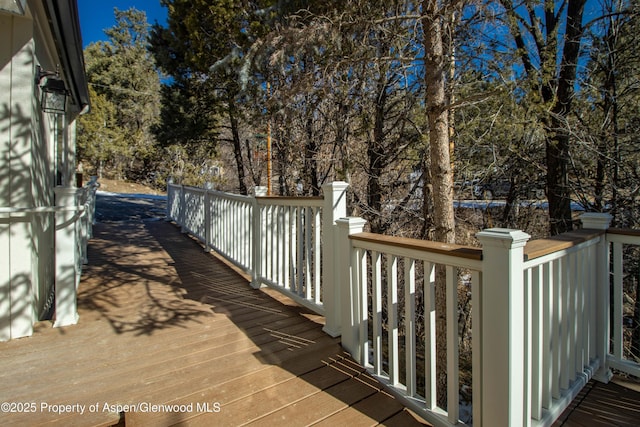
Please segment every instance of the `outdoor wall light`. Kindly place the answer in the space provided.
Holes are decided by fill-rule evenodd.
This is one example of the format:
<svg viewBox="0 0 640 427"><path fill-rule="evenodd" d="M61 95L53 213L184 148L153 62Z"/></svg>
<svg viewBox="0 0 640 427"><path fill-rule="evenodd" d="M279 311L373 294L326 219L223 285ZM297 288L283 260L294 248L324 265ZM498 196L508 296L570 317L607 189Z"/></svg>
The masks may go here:
<svg viewBox="0 0 640 427"><path fill-rule="evenodd" d="M41 108L43 112L58 114L64 114L66 109L66 99L68 95L68 90L67 90L63 80L59 78L59 72L44 71L39 65L38 68L36 79L41 91Z"/></svg>

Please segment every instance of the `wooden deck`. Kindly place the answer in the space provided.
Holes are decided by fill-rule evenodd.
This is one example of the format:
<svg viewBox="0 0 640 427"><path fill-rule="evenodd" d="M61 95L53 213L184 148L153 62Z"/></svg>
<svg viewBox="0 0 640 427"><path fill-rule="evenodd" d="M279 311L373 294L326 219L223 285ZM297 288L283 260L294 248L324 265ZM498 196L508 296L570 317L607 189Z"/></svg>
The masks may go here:
<svg viewBox="0 0 640 427"><path fill-rule="evenodd" d="M0 403L11 402L14 412L0 411L0 425L55 425L96 426L125 425L184 426L297 425L404 426L419 425L423 422L382 390L380 386L342 351L338 341L321 332L322 319L271 290L252 290L245 279L210 254L204 253L200 245L179 232L175 226L162 222L123 222L96 226L79 295L80 324L56 330L44 321L33 337L0 343ZM575 426L640 425L640 393L618 385L590 383L555 425Z"/></svg>
<svg viewBox="0 0 640 427"><path fill-rule="evenodd" d="M0 344L0 402L11 402L9 409L23 413L0 412L0 424L21 426L38 424L87 426L132 425L157 426L180 425L225 426L252 425L418 425L422 422L382 390L380 386L342 351L338 341L321 332L322 319L272 291L252 290L245 279L210 254L172 225L164 222L97 224L79 293L79 325L58 329L43 321L34 336Z"/></svg>

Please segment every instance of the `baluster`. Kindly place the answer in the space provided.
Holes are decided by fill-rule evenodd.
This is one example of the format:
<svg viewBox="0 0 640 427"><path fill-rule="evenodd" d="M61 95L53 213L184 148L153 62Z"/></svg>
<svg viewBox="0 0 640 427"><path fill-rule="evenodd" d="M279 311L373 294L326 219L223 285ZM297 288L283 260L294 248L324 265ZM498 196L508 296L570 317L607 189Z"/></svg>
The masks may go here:
<svg viewBox="0 0 640 427"><path fill-rule="evenodd" d="M291 206L289 214L289 239L287 263L289 272L288 275L289 287L294 294L296 291L296 248L297 242L296 237L296 225L297 207Z"/></svg>
<svg viewBox="0 0 640 427"><path fill-rule="evenodd" d="M446 266L446 286L447 290L446 303L447 333L447 405L448 419L451 424L457 424L459 417L459 347L458 324L458 306L457 283L457 269L451 266Z"/></svg>
<svg viewBox="0 0 640 427"><path fill-rule="evenodd" d="M553 274L551 262L544 264L541 283L542 289L543 306L542 313L543 318L542 327L542 355L543 359L541 376L542 380L542 394L541 403L542 407L547 409L551 407L552 399L551 394L553 379L553 374L552 365L553 361L552 340L552 323L554 309L553 300Z"/></svg>
<svg viewBox="0 0 640 427"><path fill-rule="evenodd" d="M295 289L296 293L301 294L303 289L304 273L304 221L304 208L300 207L297 214L296 218L297 240L298 245L297 252L297 260L296 264L297 274L297 284Z"/></svg>
<svg viewBox="0 0 640 427"><path fill-rule="evenodd" d="M407 395L412 397L416 395L417 390L416 377L416 338L415 315L415 259L404 258L405 302L405 335L406 381Z"/></svg>
<svg viewBox="0 0 640 427"><path fill-rule="evenodd" d="M375 251L371 253L372 263L372 317L373 327L372 342L374 354L373 360L368 363L373 363L374 373L379 376L382 375L382 288L381 255L379 252Z"/></svg>
<svg viewBox="0 0 640 427"><path fill-rule="evenodd" d="M530 305L532 310L531 317L531 371L530 381L531 403L531 417L537 420L541 419L542 411L542 395L544 387L544 377L543 365L545 357L544 346L545 348L544 333L544 320L545 316L544 311L543 278L542 280L543 266L538 266L529 270L531 272L530 293L532 299Z"/></svg>
<svg viewBox="0 0 640 427"><path fill-rule="evenodd" d="M436 335L435 326L436 322L435 303L435 265L430 262L424 262L424 312L425 334L425 399L427 409L434 409L437 407L436 368Z"/></svg>
<svg viewBox="0 0 640 427"><path fill-rule="evenodd" d="M472 350L472 380L473 420L482 420L482 384L484 380L482 374L482 352L477 350L481 348L483 330L482 325L483 307L481 295L482 273L477 271L472 271L471 276L472 308Z"/></svg>
<svg viewBox="0 0 640 427"><path fill-rule="evenodd" d="M290 220L291 211L292 207L288 206L284 206L283 229L283 239L284 237L283 246L282 268L283 278L283 285L285 289L291 289L290 282L290 243L291 239L290 237L291 233Z"/></svg>
<svg viewBox="0 0 640 427"><path fill-rule="evenodd" d="M569 261L567 255L561 259L561 298L560 327L561 331L560 338L561 351L560 364L560 389L565 390L569 388L569 378L568 361L570 353L570 345L571 347L569 327L570 311Z"/></svg>
<svg viewBox="0 0 640 427"><path fill-rule="evenodd" d="M284 206L278 205L276 208L277 215L276 218L276 248L275 271L275 276L276 276L274 281L277 286L282 288L284 286L282 282L283 262L282 258L283 256L284 237L283 230L283 226Z"/></svg>
<svg viewBox="0 0 640 427"><path fill-rule="evenodd" d="M575 253L569 254L569 270L570 274L569 287L570 291L569 292L569 315L568 319L569 325L569 343L568 363L567 368L569 372L569 380L571 384L576 378L577 369L576 365L577 345L577 326L576 324L578 320L577 309L577 293L578 288L577 279L577 262Z"/></svg>
<svg viewBox="0 0 640 427"><path fill-rule="evenodd" d="M212 237L211 228L212 224L211 217L211 196L210 192L206 189L204 196L204 221L205 229L204 227L205 241L205 251L210 252L212 248Z"/></svg>
<svg viewBox="0 0 640 427"><path fill-rule="evenodd" d="M365 366L369 357L368 328L368 293L367 270L367 264L366 260L367 254L367 250L361 249L363 250L356 250L358 282L360 287L359 293L360 307L359 311L360 319L360 327L359 334L360 338L359 343L362 350L359 361L361 365Z"/></svg>
<svg viewBox="0 0 640 427"><path fill-rule="evenodd" d="M387 305L388 319L388 343L389 365L389 379L392 386L399 385L398 325L398 309L397 286L397 272L398 266L397 257L392 255L388 255L387 260L387 293L388 301Z"/></svg>
<svg viewBox="0 0 640 427"><path fill-rule="evenodd" d="M623 256L623 248L622 243L614 242L612 255L613 261L613 347L613 355L618 361L623 360L623 347L624 343L623 336Z"/></svg>
<svg viewBox="0 0 640 427"><path fill-rule="evenodd" d="M265 258L266 262L265 269L265 277L268 281L272 279L273 255L273 243L272 245L273 238L272 215L272 205L265 205L265 218L266 222L265 229Z"/></svg>
<svg viewBox="0 0 640 427"><path fill-rule="evenodd" d="M308 207L304 209L305 215L305 270L304 289L304 293L299 293L299 295L304 297L310 300L312 284L311 283L312 274L311 270L312 266L312 253L313 249L312 242L312 221L311 208Z"/></svg>
<svg viewBox="0 0 640 427"><path fill-rule="evenodd" d="M584 259L585 250L581 250L575 254L576 260L576 319L575 323L576 333L576 356L576 371L581 374L585 368L584 349L585 342L584 338L585 320L585 315L587 311L585 305L585 295L586 279L584 273L584 269L586 266Z"/></svg>
<svg viewBox="0 0 640 427"><path fill-rule="evenodd" d="M597 270L597 245L589 247L589 265L590 269L589 276L589 316L588 314L589 322L588 326L589 348L589 355L587 360L590 362L597 357L596 319L597 319Z"/></svg>
<svg viewBox="0 0 640 427"><path fill-rule="evenodd" d="M320 208L313 208L315 220L314 227L314 261L313 265L314 269L314 277L313 296L315 304L321 304L321 256L322 252L321 237L321 219L320 215L321 211Z"/></svg>
<svg viewBox="0 0 640 427"><path fill-rule="evenodd" d="M562 307L561 260L556 260L551 263L553 286L553 306L552 329L552 362L551 366L552 374L552 397L558 400L561 396L560 375L561 369L561 353L561 330L560 326Z"/></svg>

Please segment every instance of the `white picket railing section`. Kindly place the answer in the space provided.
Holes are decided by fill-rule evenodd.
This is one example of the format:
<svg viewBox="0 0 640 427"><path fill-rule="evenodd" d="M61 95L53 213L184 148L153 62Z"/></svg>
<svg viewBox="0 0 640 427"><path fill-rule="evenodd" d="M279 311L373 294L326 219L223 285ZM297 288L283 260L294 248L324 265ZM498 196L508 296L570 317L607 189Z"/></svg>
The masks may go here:
<svg viewBox="0 0 640 427"><path fill-rule="evenodd" d="M625 276L625 269L623 253L624 245L640 246L640 232L637 230L629 230L611 229L607 234L606 242L611 245L610 252L610 256L613 266L613 287L611 306L613 323L612 328L612 337L610 337L611 346L607 355L607 363L610 367L635 376L640 378L640 365L635 360L630 360L625 356L624 345L624 327L623 320L625 316L623 308L624 291L623 288L623 279ZM636 295L637 299L640 295Z"/></svg>
<svg viewBox="0 0 640 427"><path fill-rule="evenodd" d="M346 218L345 183L336 183L323 187L325 198L246 197L173 185L168 188L167 217L172 220L251 275L253 286L267 285L277 289L326 317L325 331L333 336L342 335L342 346L411 409L436 425L461 425L460 403L459 352L460 347L458 293L465 285L471 294L472 318L472 375L473 425L550 426L592 377L605 383L611 379L611 367L640 377L640 364L625 357L623 313L623 245L640 245L640 231L607 230L611 218L605 214L583 214L583 229L554 238L528 242L530 236L518 230L490 229L477 233L482 249L362 233L366 222L360 218ZM436 271L444 272L446 295L446 349L436 349L435 307ZM435 359L438 351L446 351L446 405L438 405ZM419 342L415 328L424 330ZM425 306L416 310L417 301Z"/></svg>
<svg viewBox="0 0 640 427"><path fill-rule="evenodd" d="M337 220L341 244L337 249L344 286L342 298L351 305L343 309L343 346L406 404L435 425L460 425L458 353L461 338L458 334L458 278L463 277L472 294L472 383L474 425L550 426L591 378L609 381L612 367L639 376L640 364L623 358L622 267L621 244L640 244L640 234L623 231L605 234L608 223L607 215L585 214L583 220L585 229L556 238L529 242L529 235L516 230L490 229L477 234L482 244L481 256L469 248L361 233L365 221L358 218ZM435 367L435 348L434 265L440 265L446 270L447 367L446 408L437 406ZM422 272L424 311L424 371L417 372L415 325L420 320L415 317L416 267ZM609 253L606 241L613 242L613 303L614 332L609 353ZM417 392L418 382L425 385ZM403 338L399 338L399 323Z"/></svg>
<svg viewBox="0 0 640 427"><path fill-rule="evenodd" d="M88 263L87 248L88 242L93 236L93 226L95 222L95 212L96 192L99 187L99 183L97 181L97 177L93 176L89 182L78 191L78 205L83 209L82 214L76 224L77 248L78 259L76 263L77 276L76 277L76 287L79 283L82 271L82 265Z"/></svg>
<svg viewBox="0 0 640 427"><path fill-rule="evenodd" d="M275 198L257 198L258 212L256 230L260 233L258 240L260 244L257 268L257 280L262 284L281 289L287 294L312 307L316 312L325 315L322 295L321 266L322 249L321 240L322 223L321 218L323 203L323 198Z"/></svg>
<svg viewBox="0 0 640 427"><path fill-rule="evenodd" d="M524 426L529 419L548 425L556 419L592 377L600 365L597 350L596 320L597 316L597 246L604 238L604 232L583 233L573 233L572 246L539 256L530 256L524 263L524 308L525 312L524 349Z"/></svg>
<svg viewBox="0 0 640 427"><path fill-rule="evenodd" d="M458 285L459 269L465 272L473 295L479 295L482 250L453 245L445 245L411 239L401 239L361 232L365 221L358 218L337 220L342 238L337 253L341 261L342 283L350 283L351 287L343 287L343 301L350 301L349 314L343 311L343 319L348 315L349 326L342 329L343 345L355 358L407 405L434 424L456 425L459 420L459 347L460 339L458 327ZM443 266L446 273L447 339L446 355L447 367L447 408L439 407L437 401L435 301L435 271L437 265ZM417 342L416 294L416 271L422 272L424 338L422 342ZM417 351L420 347L424 353L423 369L418 370Z"/></svg>
<svg viewBox="0 0 640 427"><path fill-rule="evenodd" d="M204 243L206 251L212 249L252 276L252 286L257 287L264 285L274 288L289 296L299 303L325 316L328 310L335 311L333 257L323 260L322 229L328 227L326 234L332 234L333 219L345 216L346 206L345 197L346 183L334 183L323 187L325 197L296 198L242 196L205 189L169 184L168 191L167 218L179 224L184 232L188 232ZM328 321L325 330L332 335L339 335L337 319L331 315L332 321ZM332 236L325 236L325 241L330 241Z"/></svg>

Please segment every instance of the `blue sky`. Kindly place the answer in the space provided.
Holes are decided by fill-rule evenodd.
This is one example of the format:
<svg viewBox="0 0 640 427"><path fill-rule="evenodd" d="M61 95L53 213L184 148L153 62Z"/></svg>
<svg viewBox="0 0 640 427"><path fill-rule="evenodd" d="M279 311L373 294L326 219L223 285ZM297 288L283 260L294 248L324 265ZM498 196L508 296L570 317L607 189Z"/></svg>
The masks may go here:
<svg viewBox="0 0 640 427"><path fill-rule="evenodd" d="M167 14L167 9L161 6L159 0L77 0L79 11L83 43L83 48L93 42L107 39L103 30L111 27L115 25L114 8L125 10L134 7L139 10L147 12L147 21L151 24L158 22L165 25Z"/></svg>

